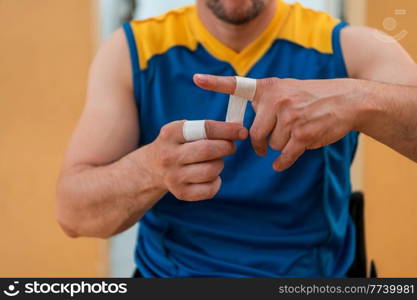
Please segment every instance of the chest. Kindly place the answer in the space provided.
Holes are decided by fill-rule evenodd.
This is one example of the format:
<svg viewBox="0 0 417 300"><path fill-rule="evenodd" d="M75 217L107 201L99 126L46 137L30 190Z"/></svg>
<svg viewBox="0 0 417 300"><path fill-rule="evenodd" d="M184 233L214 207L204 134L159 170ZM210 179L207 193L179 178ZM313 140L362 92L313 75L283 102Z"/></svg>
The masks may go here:
<svg viewBox="0 0 417 300"><path fill-rule="evenodd" d="M149 67L139 77L140 96L137 100L140 116L142 130L142 145L153 141L159 133L159 129L167 123L181 119L192 120L208 119L215 120L225 120L229 95L205 91L195 86L192 80L193 74L202 73L224 76L232 76L237 75L231 62L221 61L210 54L200 45L195 51L182 47L174 47L162 55L155 56L149 63ZM337 74L334 55L324 54L312 49L307 49L284 40L279 40L272 45L267 53L253 64L246 76L254 78L264 78L271 77L305 79L323 79L339 77L343 77L344 74ZM244 124L250 126L254 116L253 110L249 104Z"/></svg>

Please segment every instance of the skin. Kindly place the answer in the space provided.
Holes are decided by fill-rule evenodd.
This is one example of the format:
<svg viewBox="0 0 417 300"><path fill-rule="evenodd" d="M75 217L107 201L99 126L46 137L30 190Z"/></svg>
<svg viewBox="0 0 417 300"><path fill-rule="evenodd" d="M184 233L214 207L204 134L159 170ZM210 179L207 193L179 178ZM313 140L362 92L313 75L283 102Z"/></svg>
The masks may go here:
<svg viewBox="0 0 417 300"><path fill-rule="evenodd" d="M255 0L263 3L264 9L258 16L258 17L249 22L237 26L233 24L227 23L218 18L210 9L206 3L212 0L196 1L198 15L202 22L211 34L217 38L221 42L237 52L239 52L256 39L266 28L274 16L276 9L276 1L272 0ZM252 5L252 0L219 0L224 5L225 14L232 18L233 16L243 18L247 15L248 11Z"/></svg>
<svg viewBox="0 0 417 300"><path fill-rule="evenodd" d="M243 25L253 20L262 13L267 13L269 7L265 10L266 6L271 4L271 3L275 4L274 1L257 0L239 1L231 1L225 2L221 0L206 0L204 3L205 6L211 10L213 15L219 20L232 25Z"/></svg>
<svg viewBox="0 0 417 300"><path fill-rule="evenodd" d="M257 80L257 91L252 103L257 114L250 131L252 144L257 154L263 157L267 152L267 145L282 152L273 165L274 170L283 171L291 167L306 150L318 149L338 141L351 131L359 131L390 147L417 163L417 66L396 41L385 35L385 42L376 38L374 29L359 27L349 27L342 32L342 44L350 79L320 80L301 80L272 78ZM222 77L197 74L194 78L195 83L204 89L231 94L234 94L236 84L234 77Z"/></svg>
<svg viewBox="0 0 417 300"><path fill-rule="evenodd" d="M156 141L137 149L140 133L138 126L138 114L134 100L129 55L124 33L119 29L100 49L91 67L86 105L68 148L57 187L57 219L64 231L71 237L84 236L106 238L123 231L133 225L169 191L183 201L198 201L210 199L217 193L221 185L220 175L223 168L222 158L235 153L234 141L247 138L249 132L239 124L209 121L205 123L208 140L186 143L182 136L182 120L164 125ZM350 78L324 81L304 81L272 78L259 80L257 92L253 102L257 114L255 122L249 131L255 151L263 156L268 142L274 149L283 150L274 165L275 170L287 169L306 149L314 149L338 140L351 130L358 130L373 137L417 162L416 143L417 87L417 67L403 49L395 41L387 43L375 38L373 30L360 27L350 27L342 31L342 43ZM265 10L254 19L243 25L235 25L219 20L207 6L205 0L197 0L198 15L209 31L217 38L235 51L240 51L258 36L271 20L275 1L264 0ZM225 93L234 93L235 85L233 78L195 76L194 81L202 88ZM251 0L221 0L229 17L244 17L244 11L251 6Z"/></svg>

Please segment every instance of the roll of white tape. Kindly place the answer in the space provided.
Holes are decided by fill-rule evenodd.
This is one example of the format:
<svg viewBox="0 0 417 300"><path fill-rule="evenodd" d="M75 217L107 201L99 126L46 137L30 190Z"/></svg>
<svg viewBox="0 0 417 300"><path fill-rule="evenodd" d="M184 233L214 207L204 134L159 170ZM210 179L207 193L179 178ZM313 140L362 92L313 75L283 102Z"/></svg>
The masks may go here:
<svg viewBox="0 0 417 300"><path fill-rule="evenodd" d="M205 120L201 120L197 121L185 121L183 125L183 134L185 141L190 142L196 141L204 139L207 139L207 137L205 129Z"/></svg>
<svg viewBox="0 0 417 300"><path fill-rule="evenodd" d="M236 76L236 86L235 93L229 97L229 101L226 118L226 122L231 122L243 124L246 109L248 100L252 100L256 93L256 86L257 82L255 79L247 78Z"/></svg>

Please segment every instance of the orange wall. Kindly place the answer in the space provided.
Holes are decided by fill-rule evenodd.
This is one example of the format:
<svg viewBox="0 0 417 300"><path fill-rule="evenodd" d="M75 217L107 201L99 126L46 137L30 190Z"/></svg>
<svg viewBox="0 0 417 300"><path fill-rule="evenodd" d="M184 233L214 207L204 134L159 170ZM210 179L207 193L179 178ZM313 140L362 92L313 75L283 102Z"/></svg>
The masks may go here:
<svg viewBox="0 0 417 300"><path fill-rule="evenodd" d="M369 257L376 260L380 275L385 277L402 276L417 277L417 165L384 146L366 137L364 141L364 184L367 200L367 211L366 215ZM383 21L388 17L395 17L398 23L398 28L388 33L395 35L403 29L408 31L407 37L400 41L417 61L417 0L367 0L367 6L366 23L370 26L383 30ZM407 15L395 15L395 9L407 9Z"/></svg>
<svg viewBox="0 0 417 300"><path fill-rule="evenodd" d="M0 234L2 238L0 250L0 276L100 276L106 274L106 244L97 240L89 239L71 240L65 237L56 224L54 213L54 186L68 138L83 106L88 66L95 51L95 5L94 0L1 0L0 5ZM363 183L367 199L367 228L369 256L377 261L381 276L417 276L417 165L411 162L376 142L365 138L363 144ZM396 17L399 27L409 30L408 36L401 41L417 60L417 0L367 0L366 23L374 27L382 28L384 18L392 16L395 9L408 9L408 15ZM358 3L365 0L349 0ZM358 17L364 11L356 11Z"/></svg>
<svg viewBox="0 0 417 300"><path fill-rule="evenodd" d="M95 276L105 274L103 262L103 242L85 239L71 240L65 237L56 223L54 212L54 195L55 183L67 141L83 106L88 66L95 50L94 31L95 18L93 13L95 2L88 0L68 0L64 1L48 0L1 0L0 5L0 234L1 238L0 257L0 276Z"/></svg>

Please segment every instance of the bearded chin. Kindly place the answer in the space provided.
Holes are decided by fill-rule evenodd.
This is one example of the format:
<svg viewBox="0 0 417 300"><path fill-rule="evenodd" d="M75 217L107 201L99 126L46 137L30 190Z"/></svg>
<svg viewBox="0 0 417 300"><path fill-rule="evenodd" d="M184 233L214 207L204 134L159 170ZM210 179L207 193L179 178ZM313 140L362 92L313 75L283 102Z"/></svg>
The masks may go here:
<svg viewBox="0 0 417 300"><path fill-rule="evenodd" d="M221 0L207 0L206 3L207 6L217 18L227 23L235 25L241 25L249 22L256 18L262 11L265 6L263 0L251 0L252 5L248 10L242 13L228 13L225 8Z"/></svg>

